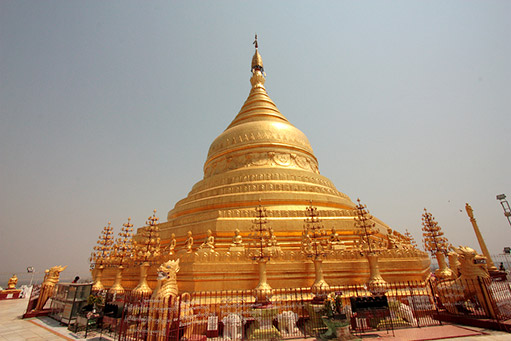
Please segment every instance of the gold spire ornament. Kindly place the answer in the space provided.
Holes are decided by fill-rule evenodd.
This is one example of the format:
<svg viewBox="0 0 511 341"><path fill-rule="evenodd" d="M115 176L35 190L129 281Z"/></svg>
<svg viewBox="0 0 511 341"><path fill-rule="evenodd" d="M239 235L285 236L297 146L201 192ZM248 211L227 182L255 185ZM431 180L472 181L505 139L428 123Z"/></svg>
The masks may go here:
<svg viewBox="0 0 511 341"><path fill-rule="evenodd" d="M266 226L267 222L267 215L266 210L259 202L259 206L255 208L256 217L253 221L253 223L249 237L250 242L249 243L248 253L249 257L258 262L259 274L259 282L254 291L254 295L256 298L256 305L267 305L272 295L272 288L267 282L266 266L273 255L273 248L267 246L271 244L270 228Z"/></svg>
<svg viewBox="0 0 511 341"><path fill-rule="evenodd" d="M476 220L474 216L472 207L467 203L466 204L465 209L472 225L475 233L482 252L485 257L486 257L487 261L488 270L491 272L497 272L498 270L496 266L494 264L489 253L487 248L483 237L480 231Z"/></svg>
<svg viewBox="0 0 511 341"><path fill-rule="evenodd" d="M380 273L378 262L378 252L380 251L373 241L371 236L377 234L372 214L370 215L366 205L362 205L359 198L357 199L356 214L354 221L355 227L358 228L357 234L359 234L361 242L361 250L368 260L370 273L368 281L366 284L368 289L372 294L377 295L385 293L386 291L387 282L383 278Z"/></svg>
<svg viewBox="0 0 511 341"><path fill-rule="evenodd" d="M415 240L409 231L406 228L404 236L407 240L409 243L413 248L417 248L417 244Z"/></svg>
<svg viewBox="0 0 511 341"><path fill-rule="evenodd" d="M315 296L316 300L323 300L327 293L329 286L324 278L323 271L323 259L327 254L329 250L329 240L327 236L318 213L317 208L312 206L312 201L310 201L310 205L306 209L306 216L302 238L302 253L313 260L315 271L315 281L310 289Z"/></svg>
<svg viewBox="0 0 511 341"><path fill-rule="evenodd" d="M139 235L139 239L133 241L133 253L135 262L140 264L140 281L136 288L132 289L132 294L139 296L151 296L152 291L147 282L147 272L151 264L158 260L160 253L160 239L159 228L157 224L159 218L155 217L156 209L153 210L153 215L149 217L143 230Z"/></svg>
<svg viewBox="0 0 511 341"><path fill-rule="evenodd" d="M111 222L109 221L107 226L105 226L100 235L98 239L97 244L93 249L90 259L91 267L95 272L94 283L91 290L96 291L104 290L104 286L101 282L102 273L106 265L108 265L110 261L110 254L112 250L113 238L113 228L110 226Z"/></svg>
<svg viewBox="0 0 511 341"><path fill-rule="evenodd" d="M125 290L122 286L122 273L124 269L124 266L128 264L132 255L132 251L133 247L132 243L133 231L133 224L130 223L132 217L129 217L127 223L123 224L113 247L110 258L110 263L113 267L117 267L117 271L115 281L112 287L108 291L109 294L113 294L120 295L124 294Z"/></svg>
<svg viewBox="0 0 511 341"><path fill-rule="evenodd" d="M441 228L435 220L431 213L428 212L426 208L424 208L424 212L422 216L423 233L425 250L429 252L436 257L439 267L435 272L436 276L441 279L451 279L456 276L450 268L447 265L445 257L448 251L449 245L447 238L443 237L444 234L441 230Z"/></svg>

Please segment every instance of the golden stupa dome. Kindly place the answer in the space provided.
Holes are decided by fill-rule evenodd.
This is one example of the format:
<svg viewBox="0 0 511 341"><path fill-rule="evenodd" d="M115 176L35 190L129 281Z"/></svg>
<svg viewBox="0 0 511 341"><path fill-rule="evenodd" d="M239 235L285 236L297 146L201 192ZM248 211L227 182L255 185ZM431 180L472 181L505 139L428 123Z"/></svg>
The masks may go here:
<svg viewBox="0 0 511 341"><path fill-rule="evenodd" d="M207 160L204 166L204 172L206 177L226 171L225 167L218 167L224 165L230 170L258 165L263 166L265 157L271 164L278 167L280 162L272 162L268 160L269 153L277 157L281 156L284 162L281 166L289 166L292 160L286 161L284 155L291 156L298 167L318 173L318 164L306 135L291 124L279 111L275 104L269 97L262 83L263 79L260 70L253 70L254 74L252 78L253 86L247 99L238 114L225 131L216 138L210 147ZM254 78L262 78L254 83ZM260 55L256 50L256 55Z"/></svg>
<svg viewBox="0 0 511 341"><path fill-rule="evenodd" d="M290 123L280 112L268 95L264 86L265 80L262 58L256 46L256 50L252 62L251 90L245 102L237 115L227 128L211 144L204 167L204 179L195 184L187 197L176 203L175 208L168 213L168 220L175 227L182 225L183 221L199 224L203 218L198 217L207 211L214 216L221 211L237 210L247 207L256 207L259 201L275 210L291 210L302 211L312 200L316 206L331 209L352 210L355 206L348 196L338 191L329 179L320 175L316 158L305 134Z"/></svg>
<svg viewBox="0 0 511 341"><path fill-rule="evenodd" d="M302 254L304 243L304 228L309 229L307 207L317 207L317 215L325 232L330 230L329 243L331 249L323 270L329 285L358 284L364 283L372 272L361 256L361 238L356 206L348 196L338 191L330 180L319 173L317 160L306 136L283 116L268 95L264 86L265 80L262 58L259 53L256 39L256 49L251 66L252 73L250 93L236 117L212 143L204 167L204 176L192 188L186 197L176 203L168 213L166 222L158 224L163 255L180 259L179 291L241 290L254 289L258 280L258 266L247 256L254 245L254 225L258 223L255 207L263 206L274 238L271 252L275 252L268 273L268 281L273 288L310 287L314 281L311 260ZM391 249L399 235L376 217L371 217L374 228L370 236L384 252L380 255L379 268L386 281L425 280L430 273L430 261L425 253L405 247ZM125 287L134 289L139 270L133 267L128 269L124 278ZM113 269L106 269L105 283L114 283L116 276ZM156 286L155 266L147 279ZM144 229L140 229L135 239L142 238ZM233 241L237 235L244 243Z"/></svg>

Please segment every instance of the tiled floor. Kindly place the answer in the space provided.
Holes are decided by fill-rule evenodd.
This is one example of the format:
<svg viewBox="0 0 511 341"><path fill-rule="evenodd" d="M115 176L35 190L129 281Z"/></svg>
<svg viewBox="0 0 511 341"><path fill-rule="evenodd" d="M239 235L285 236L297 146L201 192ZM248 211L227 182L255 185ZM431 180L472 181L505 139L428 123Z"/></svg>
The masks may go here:
<svg viewBox="0 0 511 341"><path fill-rule="evenodd" d="M16 300L6 300L0 301L0 340L60 340L65 339L55 334L55 332L47 330L29 322L31 320L23 320L19 318L22 315L27 304L27 300L23 299Z"/></svg>
<svg viewBox="0 0 511 341"><path fill-rule="evenodd" d="M48 317L31 318L27 319L21 319L21 316L25 311L28 301L27 299L19 299L15 300L4 300L0 301L0 341L9 340L15 341L22 340L85 340L83 332L75 334L68 330L66 326L60 325L60 323ZM89 334L87 340L99 340L99 335L93 332ZM100 340L112 340L103 336Z"/></svg>
<svg viewBox="0 0 511 341"><path fill-rule="evenodd" d="M34 318L22 320L20 317L25 311L27 304L27 299L19 299L17 300L6 300L0 301L0 341L11 340L84 340L84 333L75 334L68 330L66 326L62 326L56 321L47 317ZM360 337L364 340L382 339L387 340L436 340L441 339L445 340L452 339L463 341L467 340L480 341L494 340L498 341L511 340L511 334L478 328L446 324L442 326L395 330L395 337L392 333L382 332L370 334L364 334ZM89 333L87 340L99 340L101 335L95 333ZM102 335L101 340L112 340Z"/></svg>

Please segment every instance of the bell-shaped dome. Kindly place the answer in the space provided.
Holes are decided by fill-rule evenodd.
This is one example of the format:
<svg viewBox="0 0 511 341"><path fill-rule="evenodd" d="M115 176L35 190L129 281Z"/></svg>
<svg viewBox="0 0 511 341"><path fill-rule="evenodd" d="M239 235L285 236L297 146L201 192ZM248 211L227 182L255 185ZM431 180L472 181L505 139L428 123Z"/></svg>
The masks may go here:
<svg viewBox="0 0 511 341"><path fill-rule="evenodd" d="M200 215L207 212L212 213L224 210L235 210L245 207L256 206L259 201L276 209L293 210L301 210L312 201L319 207L331 209L352 209L356 206L346 195L338 191L329 179L320 175L316 158L305 134L291 124L280 112L268 95L264 86L265 80L262 59L256 47L252 63L251 89L248 97L237 115L224 132L219 135L211 144L204 167L204 179L195 184L186 198L178 202L168 214L168 220L175 226L180 226L186 221L188 225L193 222L198 224L205 217Z"/></svg>
<svg viewBox="0 0 511 341"><path fill-rule="evenodd" d="M279 111L275 104L269 97L264 87L264 78L260 70L253 68L252 88L248 97L238 114L225 131L216 138L210 147L207 159L204 166L204 173L206 177L230 170L247 167L269 165L290 167L292 163L296 163L296 167L312 171L318 174L318 164L306 135L291 124ZM274 159L283 159L280 163ZM256 55L260 57L256 50Z"/></svg>

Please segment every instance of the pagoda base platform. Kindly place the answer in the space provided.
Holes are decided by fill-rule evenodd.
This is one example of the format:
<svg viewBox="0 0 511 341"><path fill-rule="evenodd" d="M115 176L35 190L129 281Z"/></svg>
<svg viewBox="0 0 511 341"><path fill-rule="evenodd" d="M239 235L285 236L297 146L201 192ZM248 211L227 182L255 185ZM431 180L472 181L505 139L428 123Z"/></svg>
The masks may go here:
<svg viewBox="0 0 511 341"><path fill-rule="evenodd" d="M259 280L258 264L248 259L241 254L221 253L212 252L208 254L196 253L181 255L180 260L180 270L177 275L179 292L215 291L232 290L251 290L256 287ZM303 258L299 252L284 252L282 256L276 259L272 259L267 265L267 272L268 282L273 289L288 288L310 288L316 279L313 261ZM365 284L368 280L370 271L367 259L358 252L343 252L344 258L329 259L323 260L323 273L325 281L331 286L344 285L356 285ZM378 263L381 275L389 283L413 281L425 281L430 275L430 261L428 256L424 254L404 254L397 257L390 257L380 256ZM123 281L122 286L127 290L133 289L139 282L139 267L129 267L123 273ZM116 268L108 268L103 271L102 282L106 289L112 286L115 279ZM151 288L157 287L156 270L163 261L158 264L154 264L149 268L147 280Z"/></svg>
<svg viewBox="0 0 511 341"><path fill-rule="evenodd" d="M8 289L4 290L1 290L0 293L0 300L16 299L20 298L20 293L21 295L22 290L18 289Z"/></svg>

